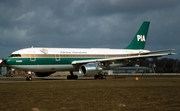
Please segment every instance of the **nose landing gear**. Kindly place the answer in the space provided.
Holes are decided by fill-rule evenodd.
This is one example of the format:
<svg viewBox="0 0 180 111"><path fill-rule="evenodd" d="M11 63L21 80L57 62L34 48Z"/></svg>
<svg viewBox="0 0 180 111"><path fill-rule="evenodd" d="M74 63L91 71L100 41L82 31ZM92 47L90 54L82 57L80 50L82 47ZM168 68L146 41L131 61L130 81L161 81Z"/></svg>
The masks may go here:
<svg viewBox="0 0 180 111"><path fill-rule="evenodd" d="M32 79L32 75L31 71L27 71L29 72L26 74L25 73L26 79L27 81L31 81Z"/></svg>
<svg viewBox="0 0 180 111"><path fill-rule="evenodd" d="M28 76L26 78L27 81L31 81L32 79L32 75L31 77L28 73Z"/></svg>

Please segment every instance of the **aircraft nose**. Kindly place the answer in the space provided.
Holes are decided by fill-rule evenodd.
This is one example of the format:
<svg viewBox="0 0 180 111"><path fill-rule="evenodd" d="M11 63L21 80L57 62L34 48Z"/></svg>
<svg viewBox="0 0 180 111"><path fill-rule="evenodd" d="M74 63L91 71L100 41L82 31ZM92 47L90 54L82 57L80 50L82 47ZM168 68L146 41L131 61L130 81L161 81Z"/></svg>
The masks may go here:
<svg viewBox="0 0 180 111"><path fill-rule="evenodd" d="M5 64L8 65L9 65L9 61L10 61L7 57L4 61Z"/></svg>

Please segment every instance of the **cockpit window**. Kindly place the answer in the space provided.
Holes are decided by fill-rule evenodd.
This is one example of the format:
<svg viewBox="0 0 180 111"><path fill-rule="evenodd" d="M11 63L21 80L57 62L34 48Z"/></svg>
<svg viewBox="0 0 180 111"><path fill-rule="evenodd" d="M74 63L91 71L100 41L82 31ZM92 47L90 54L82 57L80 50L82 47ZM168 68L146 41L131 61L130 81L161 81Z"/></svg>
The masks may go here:
<svg viewBox="0 0 180 111"><path fill-rule="evenodd" d="M21 55L19 54L12 54L8 57L21 57Z"/></svg>

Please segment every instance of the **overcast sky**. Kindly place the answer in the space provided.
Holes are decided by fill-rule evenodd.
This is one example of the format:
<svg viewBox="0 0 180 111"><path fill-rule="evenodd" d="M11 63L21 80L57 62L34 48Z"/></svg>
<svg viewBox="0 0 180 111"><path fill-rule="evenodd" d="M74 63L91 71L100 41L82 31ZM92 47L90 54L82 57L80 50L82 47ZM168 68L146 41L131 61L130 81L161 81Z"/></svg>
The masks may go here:
<svg viewBox="0 0 180 111"><path fill-rule="evenodd" d="M54 47L65 48L65 47L74 48L123 48L127 46L130 42L143 21L151 21L146 45L145 49L151 50L168 49L175 49L174 53L175 52L180 54L179 43L180 45L180 0L0 0L0 58L5 58L9 55L14 51L22 48L35 47ZM168 56L174 58L180 59L179 55Z"/></svg>

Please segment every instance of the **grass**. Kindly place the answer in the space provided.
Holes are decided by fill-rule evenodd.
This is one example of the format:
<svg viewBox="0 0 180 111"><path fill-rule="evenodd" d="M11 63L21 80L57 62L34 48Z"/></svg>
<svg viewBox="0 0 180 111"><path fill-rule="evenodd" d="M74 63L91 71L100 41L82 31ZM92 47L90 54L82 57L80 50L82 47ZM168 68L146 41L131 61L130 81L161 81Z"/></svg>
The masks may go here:
<svg viewBox="0 0 180 111"><path fill-rule="evenodd" d="M61 111L163 111L180 111L180 79L173 78L165 79L153 78L155 79L142 79L140 77L138 82L133 79L129 79L128 81L124 81L124 79L119 79L117 82L113 79L109 79L108 81L102 80L80 80L76 81L54 80L39 80L33 79L33 81L29 81L21 82L25 79L12 79L15 81L20 81L18 82L4 82L0 83L0 111ZM0 81L3 81L1 78ZM4 81L8 81L7 79Z"/></svg>

